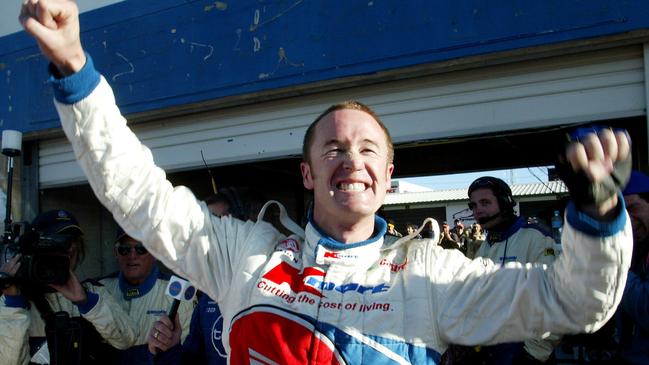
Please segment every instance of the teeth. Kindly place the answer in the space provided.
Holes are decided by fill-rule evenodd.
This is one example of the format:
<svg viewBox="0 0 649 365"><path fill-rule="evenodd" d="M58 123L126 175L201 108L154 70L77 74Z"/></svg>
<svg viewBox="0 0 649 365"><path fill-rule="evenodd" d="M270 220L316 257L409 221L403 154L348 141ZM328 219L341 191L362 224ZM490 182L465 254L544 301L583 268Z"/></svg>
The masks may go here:
<svg viewBox="0 0 649 365"><path fill-rule="evenodd" d="M361 183L340 183L339 186L339 190L343 191L356 192L364 191L365 189L365 184Z"/></svg>

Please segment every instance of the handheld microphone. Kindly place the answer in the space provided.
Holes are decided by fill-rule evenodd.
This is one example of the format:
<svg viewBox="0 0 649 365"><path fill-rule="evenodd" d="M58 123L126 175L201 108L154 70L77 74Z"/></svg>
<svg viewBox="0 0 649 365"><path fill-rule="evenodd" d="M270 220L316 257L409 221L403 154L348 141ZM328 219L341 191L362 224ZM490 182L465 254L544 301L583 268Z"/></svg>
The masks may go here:
<svg viewBox="0 0 649 365"><path fill-rule="evenodd" d="M172 323L172 330L175 325L175 318L181 301L191 301L195 297L196 291L195 287L189 282L175 275L171 277L166 290L166 294L173 298L174 298L172 305L168 313L168 315Z"/></svg>

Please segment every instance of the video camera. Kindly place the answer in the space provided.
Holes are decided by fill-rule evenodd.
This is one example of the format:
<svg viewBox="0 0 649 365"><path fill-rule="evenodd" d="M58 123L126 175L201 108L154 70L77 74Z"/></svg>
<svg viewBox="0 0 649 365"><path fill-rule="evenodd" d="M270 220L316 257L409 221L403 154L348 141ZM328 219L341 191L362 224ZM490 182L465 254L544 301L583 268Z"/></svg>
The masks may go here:
<svg viewBox="0 0 649 365"><path fill-rule="evenodd" d="M27 223L15 223L12 227L12 236L5 235L5 240L9 237L16 237L5 244L4 260L8 260L17 254L21 254L19 270L12 279L17 284L35 284L44 286L50 284L63 284L67 282L69 277L70 261L68 254L74 235L61 233L51 234L41 233Z"/></svg>
<svg viewBox="0 0 649 365"><path fill-rule="evenodd" d="M15 284L38 289L45 288L49 284L63 284L68 281L70 266L69 250L75 235L67 228L74 228L81 232L76 219L70 214L64 210L46 212L38 216L33 222L34 226L23 223L11 223L11 203L14 163L14 158L21 154L22 132L6 129L2 133L1 153L7 157L7 194L4 227L4 233L2 237L2 262L6 262L17 254L21 254L20 267L14 277L0 274L0 287Z"/></svg>

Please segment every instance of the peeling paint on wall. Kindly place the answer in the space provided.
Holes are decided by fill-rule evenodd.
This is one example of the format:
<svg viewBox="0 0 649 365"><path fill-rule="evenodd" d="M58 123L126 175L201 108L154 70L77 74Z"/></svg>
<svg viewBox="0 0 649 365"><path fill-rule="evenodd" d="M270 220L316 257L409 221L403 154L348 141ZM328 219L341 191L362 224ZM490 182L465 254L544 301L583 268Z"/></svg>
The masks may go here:
<svg viewBox="0 0 649 365"><path fill-rule="evenodd" d="M258 79L266 79L274 75L278 71L282 64L288 65L292 67L303 67L305 66L304 62L298 63L291 62L291 61L287 56L286 51L283 47L279 47L277 55L278 55L278 59L277 64L274 70L268 73L261 73L258 75Z"/></svg>
<svg viewBox="0 0 649 365"><path fill-rule="evenodd" d="M133 63L120 53L118 51L114 54L122 59L129 65L130 69L129 71L122 72L115 75L112 78L113 81L116 81L116 79L127 74L130 74L135 73L135 67Z"/></svg>
<svg viewBox="0 0 649 365"><path fill-rule="evenodd" d="M220 11L224 11L227 10L228 6L227 3L218 1L217 1L212 4L208 5L204 7L204 11L208 12L213 10L215 9Z"/></svg>
<svg viewBox="0 0 649 365"><path fill-rule="evenodd" d="M259 22L260 15L259 14L259 10L256 10L255 15L255 20L251 26L249 31L253 32L257 30L258 28L268 24L275 21L284 15L303 2L303 0L297 0L291 5L286 9L280 12L273 16L269 19L263 22Z"/></svg>
<svg viewBox="0 0 649 365"><path fill-rule="evenodd" d="M81 34L85 49L91 54L96 66L113 85L123 113L139 113L209 101L224 97L254 93L342 78L369 75L432 63L545 45L617 35L623 37L633 31L649 29L649 3L643 0L557 0L534 2L507 1L486 4L478 0L464 2L400 1L396 0L324 3L299 0L239 0L173 1L125 1L82 15L82 23L88 25ZM59 121L51 102L52 90L46 85L47 61L40 54L34 41L23 32L0 39L0 88L0 118L16 129L32 131L59 127ZM11 93L11 115L7 111L7 102Z"/></svg>
<svg viewBox="0 0 649 365"><path fill-rule="evenodd" d="M203 61L205 61L211 57L214 51L214 47L211 45L198 43L196 42L189 42L190 46L190 53L192 53L194 49L194 47L198 47L207 48L207 54L204 58L203 56Z"/></svg>

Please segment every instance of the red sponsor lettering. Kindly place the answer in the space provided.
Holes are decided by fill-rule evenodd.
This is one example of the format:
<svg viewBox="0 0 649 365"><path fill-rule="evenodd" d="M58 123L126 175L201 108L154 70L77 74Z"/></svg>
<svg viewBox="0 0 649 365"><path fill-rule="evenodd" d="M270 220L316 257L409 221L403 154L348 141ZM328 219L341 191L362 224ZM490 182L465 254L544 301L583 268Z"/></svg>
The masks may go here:
<svg viewBox="0 0 649 365"><path fill-rule="evenodd" d="M404 269L408 263L408 259L406 258L404 262L399 264L389 261L386 259L382 259L379 263L379 265L384 266L389 266L392 273L393 272L398 272Z"/></svg>
<svg viewBox="0 0 649 365"><path fill-rule="evenodd" d="M280 242L280 246L285 249L294 252L299 252L299 244L296 240L289 238Z"/></svg>
<svg viewBox="0 0 649 365"><path fill-rule="evenodd" d="M317 296L322 297L322 292L314 287L304 284L308 277L319 277L324 278L324 271L314 267L305 267L302 273L296 268L286 262L282 262L267 273L262 277L265 279L276 284L280 285L287 282L294 293L307 292Z"/></svg>

